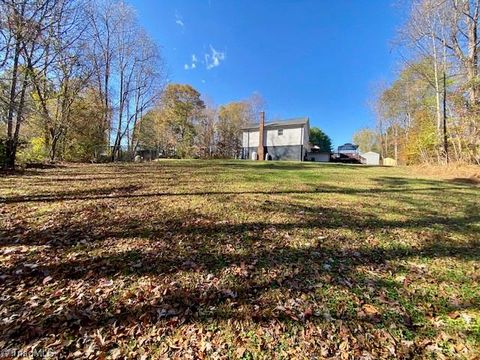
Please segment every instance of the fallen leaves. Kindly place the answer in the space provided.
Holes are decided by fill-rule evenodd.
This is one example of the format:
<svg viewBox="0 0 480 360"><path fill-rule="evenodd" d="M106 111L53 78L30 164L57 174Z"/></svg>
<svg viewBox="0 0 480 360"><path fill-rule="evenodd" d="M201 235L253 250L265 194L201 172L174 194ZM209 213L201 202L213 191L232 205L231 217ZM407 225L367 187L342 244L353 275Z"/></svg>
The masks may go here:
<svg viewBox="0 0 480 360"><path fill-rule="evenodd" d="M478 205L473 190L450 190L397 174L412 186L440 187L436 192L392 191L384 171L404 171L400 169L376 169L303 165L297 170L260 168L255 164L213 162L205 168L204 162L172 162L146 165L105 165L66 167L23 180L22 189L14 189L8 179L0 179L14 201L1 207L0 252L0 340L3 347L28 349L45 347L55 352L56 357L105 358L254 358L258 357L376 359L441 356L476 356L478 341L471 337L479 323L478 250L468 242L477 233L473 217L464 215L465 207ZM194 191L205 195L154 195L161 193L186 193ZM443 208L450 208L450 219L442 218ZM311 183L323 191L309 192ZM377 185L377 193L363 191ZM208 195L215 191L228 193L224 195ZM124 193L133 195L129 198L118 196Z"/></svg>
<svg viewBox="0 0 480 360"><path fill-rule="evenodd" d="M360 311L358 311L358 317L366 319L374 323L380 323L381 321L381 314L379 310L374 305L368 304L363 304Z"/></svg>
<svg viewBox="0 0 480 360"><path fill-rule="evenodd" d="M362 304L362 309L368 317L369 316L378 316L380 313L377 308L373 305L369 304L364 304L363 306Z"/></svg>

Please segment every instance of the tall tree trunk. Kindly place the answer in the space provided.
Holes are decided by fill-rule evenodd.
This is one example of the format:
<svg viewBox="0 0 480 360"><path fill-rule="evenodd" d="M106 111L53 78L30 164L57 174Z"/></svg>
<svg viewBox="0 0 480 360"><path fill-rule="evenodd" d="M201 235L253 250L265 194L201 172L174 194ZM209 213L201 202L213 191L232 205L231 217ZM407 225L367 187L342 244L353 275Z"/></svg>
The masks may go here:
<svg viewBox="0 0 480 360"><path fill-rule="evenodd" d="M124 75L123 66L120 75L120 100L119 107L118 122L115 141L114 144L112 153L111 160L114 161L118 159L120 149L121 141L121 132L124 109L125 102L124 99L125 96L124 91L125 82Z"/></svg>
<svg viewBox="0 0 480 360"><path fill-rule="evenodd" d="M478 30L479 8L478 0L475 4L473 10L469 0L466 3L466 18L468 29L468 47L467 70L467 74L470 84L469 95L471 108L472 106L476 112L479 101L479 86L477 81L478 71Z"/></svg>
<svg viewBox="0 0 480 360"><path fill-rule="evenodd" d="M436 118L437 122L436 133L437 142L436 140L437 156L437 160L440 165L441 159L440 153L441 141L441 127L442 122L441 105L441 94L439 74L438 63L437 49L435 36L432 32L432 44L434 67L434 81L435 89L436 111Z"/></svg>
<svg viewBox="0 0 480 360"><path fill-rule="evenodd" d="M57 133L55 136L52 136L51 147L49 153L50 161L53 162L55 161L56 157L57 147L58 141L60 137Z"/></svg>
<svg viewBox="0 0 480 360"><path fill-rule="evenodd" d="M109 88L110 70L110 63L107 59L104 78L104 126L106 134L106 142L109 146L110 144L110 136L111 132L110 115L109 96L108 92Z"/></svg>
<svg viewBox="0 0 480 360"><path fill-rule="evenodd" d="M5 153L5 157L4 168L8 169L12 169L15 167L16 149L16 144L17 140L14 136L14 118L16 115L17 123L22 110L17 105L16 99L17 95L17 85L19 73L19 62L21 46L20 42L18 39L15 46L12 71L12 78L10 90L7 117L7 135Z"/></svg>
<svg viewBox="0 0 480 360"><path fill-rule="evenodd" d="M448 143L447 122L447 88L446 77L446 73L444 70L443 75L443 134L444 150L446 162L448 165L449 161L449 154Z"/></svg>
<svg viewBox="0 0 480 360"><path fill-rule="evenodd" d="M441 119L442 121L441 110L441 95L439 75L437 50L436 43L434 34L432 34L432 44L434 67L434 81L435 89L436 107L437 129L437 135L440 139Z"/></svg>
<svg viewBox="0 0 480 360"><path fill-rule="evenodd" d="M394 154L395 160L398 164L398 126L396 125L394 125Z"/></svg>

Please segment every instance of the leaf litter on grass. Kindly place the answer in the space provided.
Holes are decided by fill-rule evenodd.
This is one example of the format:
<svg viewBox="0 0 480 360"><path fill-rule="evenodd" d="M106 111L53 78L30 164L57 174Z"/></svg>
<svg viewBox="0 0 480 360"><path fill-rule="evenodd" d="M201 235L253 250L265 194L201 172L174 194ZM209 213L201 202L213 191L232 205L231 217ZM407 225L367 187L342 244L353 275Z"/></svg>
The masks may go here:
<svg viewBox="0 0 480 360"><path fill-rule="evenodd" d="M19 186L10 177L0 178L6 202L1 205L1 343L3 349L50 349L56 357L113 358L364 358L473 358L479 355L479 257L478 232L480 223L478 187L470 184L453 184L437 178L416 178L405 169L373 168L293 163L266 164L230 161L163 161L155 164L77 165L40 171L37 175L22 178Z"/></svg>

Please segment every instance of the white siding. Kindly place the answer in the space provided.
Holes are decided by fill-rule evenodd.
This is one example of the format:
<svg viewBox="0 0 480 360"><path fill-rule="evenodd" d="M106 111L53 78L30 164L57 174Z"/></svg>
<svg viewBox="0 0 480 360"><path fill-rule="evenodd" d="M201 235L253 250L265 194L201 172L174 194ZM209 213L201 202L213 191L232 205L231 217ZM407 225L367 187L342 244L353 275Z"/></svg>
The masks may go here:
<svg viewBox="0 0 480 360"><path fill-rule="evenodd" d="M367 152L360 155L364 158L365 158L366 161L365 162L366 165L380 165L380 154L379 154L375 152Z"/></svg>
<svg viewBox="0 0 480 360"><path fill-rule="evenodd" d="M298 145L302 145L302 127L286 127L284 128L266 129L266 146L279 146ZM283 129L283 134L278 136L278 130Z"/></svg>
<svg viewBox="0 0 480 360"><path fill-rule="evenodd" d="M259 131L257 130L250 130L248 131L244 131L243 134L243 139L242 143L244 148L249 147L258 147L259 143Z"/></svg>
<svg viewBox="0 0 480 360"><path fill-rule="evenodd" d="M247 146L248 148L248 138L249 134L248 131L243 131L242 138L242 147L246 148Z"/></svg>
<svg viewBox="0 0 480 360"><path fill-rule="evenodd" d="M270 129L266 128L264 132L265 139L264 144L266 146L282 146L303 145L308 149L309 137L309 131L307 126L303 127L303 126L287 126L283 128L277 127ZM251 147L258 147L259 143L259 130L244 130L242 138L242 145L244 148ZM278 135L278 131L279 129L283 130L282 135Z"/></svg>
<svg viewBox="0 0 480 360"><path fill-rule="evenodd" d="M308 153L307 157L307 161L325 162L329 162L330 160L330 154L328 153Z"/></svg>

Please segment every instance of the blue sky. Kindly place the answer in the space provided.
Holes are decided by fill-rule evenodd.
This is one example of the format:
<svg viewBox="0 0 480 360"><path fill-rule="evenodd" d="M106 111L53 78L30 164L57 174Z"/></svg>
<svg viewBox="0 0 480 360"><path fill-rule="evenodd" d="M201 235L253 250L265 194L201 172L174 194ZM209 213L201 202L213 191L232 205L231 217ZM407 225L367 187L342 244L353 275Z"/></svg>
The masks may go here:
<svg viewBox="0 0 480 360"><path fill-rule="evenodd" d="M131 0L130 2L137 10L141 23L160 45L168 67L171 82L189 83L216 105L247 98L257 90L266 101L267 119L309 116L312 126L318 126L330 135L335 145L350 141L353 132L357 129L374 124L374 116L367 103L373 95L375 84L391 79L398 66L392 47L392 40L402 21L401 13L391 0L302 0L298 1L274 0L182 0Z"/></svg>

